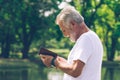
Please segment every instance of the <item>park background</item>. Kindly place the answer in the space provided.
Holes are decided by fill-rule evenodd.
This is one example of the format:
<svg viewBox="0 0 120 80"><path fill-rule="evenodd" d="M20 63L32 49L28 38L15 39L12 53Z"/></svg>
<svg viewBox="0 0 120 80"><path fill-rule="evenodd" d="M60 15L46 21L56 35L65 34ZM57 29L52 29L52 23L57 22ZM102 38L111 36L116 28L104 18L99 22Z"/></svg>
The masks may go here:
<svg viewBox="0 0 120 80"><path fill-rule="evenodd" d="M73 6L79 11L81 15L83 15L85 21L88 27L97 33L101 40L103 44L104 48L104 52L102 68L102 80L119 80L120 78L120 0L0 0L0 80L62 80L63 74L64 73L59 70L51 68L46 68L41 61L39 56L38 53L41 46L53 51L66 58L69 53L70 50L74 44L75 43L71 43L69 39L64 37L63 36L58 26L58 25L55 24L55 20L56 16L60 11L63 7L67 6L68 4Z"/></svg>

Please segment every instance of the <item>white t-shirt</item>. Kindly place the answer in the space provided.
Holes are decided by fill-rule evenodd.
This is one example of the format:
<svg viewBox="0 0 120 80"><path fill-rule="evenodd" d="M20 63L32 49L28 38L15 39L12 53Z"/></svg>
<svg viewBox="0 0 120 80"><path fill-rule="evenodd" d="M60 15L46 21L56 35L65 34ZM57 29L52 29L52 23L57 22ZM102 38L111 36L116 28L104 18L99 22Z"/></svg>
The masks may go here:
<svg viewBox="0 0 120 80"><path fill-rule="evenodd" d="M85 33L80 36L76 42L70 53L68 57L68 63L72 64L71 63L74 61L72 60L76 60L78 59L85 63L85 67L84 65L81 75L76 78L73 77L69 75L65 74L64 73L64 77L63 80L101 80L101 68L102 62L103 48L102 44L98 36L93 31L89 31Z"/></svg>

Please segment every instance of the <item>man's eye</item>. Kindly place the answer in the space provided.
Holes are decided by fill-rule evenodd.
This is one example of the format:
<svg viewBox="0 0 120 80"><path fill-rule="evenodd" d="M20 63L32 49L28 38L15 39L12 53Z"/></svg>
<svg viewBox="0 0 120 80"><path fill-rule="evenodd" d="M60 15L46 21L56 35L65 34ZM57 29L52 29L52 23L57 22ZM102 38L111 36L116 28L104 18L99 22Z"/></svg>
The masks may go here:
<svg viewBox="0 0 120 80"><path fill-rule="evenodd" d="M65 30L62 31L65 32Z"/></svg>

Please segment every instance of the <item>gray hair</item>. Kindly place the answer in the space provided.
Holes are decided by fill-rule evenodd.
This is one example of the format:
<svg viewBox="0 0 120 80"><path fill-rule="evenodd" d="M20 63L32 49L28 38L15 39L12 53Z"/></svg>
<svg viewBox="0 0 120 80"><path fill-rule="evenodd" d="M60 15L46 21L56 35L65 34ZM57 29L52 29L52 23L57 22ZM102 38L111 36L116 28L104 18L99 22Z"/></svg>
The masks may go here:
<svg viewBox="0 0 120 80"><path fill-rule="evenodd" d="M59 21L63 21L64 26L65 25L68 25L70 20L74 20L75 22L79 24L83 22L84 20L84 19L79 13L73 6L67 6L64 8L63 9L58 15L56 19L56 24L59 24Z"/></svg>

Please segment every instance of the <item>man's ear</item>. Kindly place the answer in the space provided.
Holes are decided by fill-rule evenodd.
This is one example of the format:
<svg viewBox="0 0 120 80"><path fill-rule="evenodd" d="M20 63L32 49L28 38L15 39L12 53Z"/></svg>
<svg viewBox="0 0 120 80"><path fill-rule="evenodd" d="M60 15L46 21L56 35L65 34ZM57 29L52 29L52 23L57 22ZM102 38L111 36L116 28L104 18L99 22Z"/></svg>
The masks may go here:
<svg viewBox="0 0 120 80"><path fill-rule="evenodd" d="M76 23L74 20L71 20L70 23L73 27Z"/></svg>
<svg viewBox="0 0 120 80"><path fill-rule="evenodd" d="M71 19L70 24L72 28L72 29L76 29L77 24L73 19L72 21Z"/></svg>

